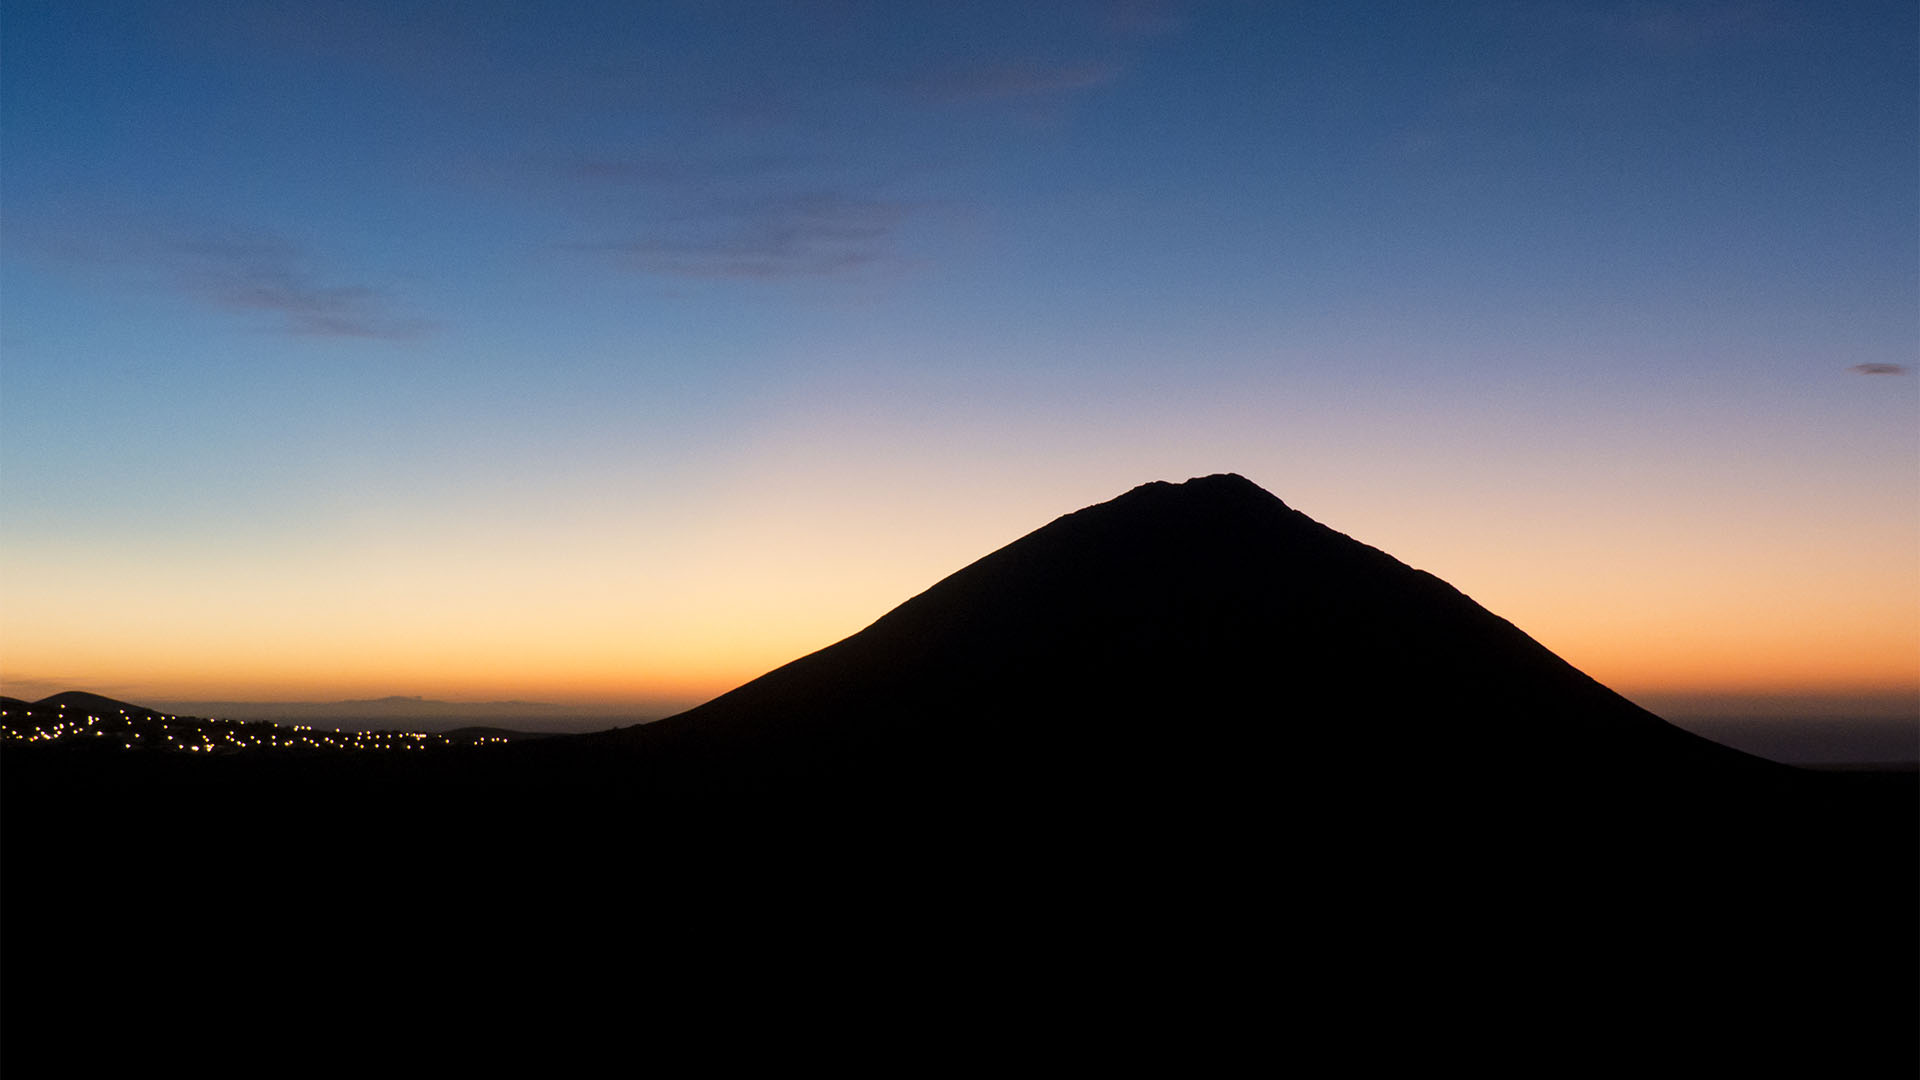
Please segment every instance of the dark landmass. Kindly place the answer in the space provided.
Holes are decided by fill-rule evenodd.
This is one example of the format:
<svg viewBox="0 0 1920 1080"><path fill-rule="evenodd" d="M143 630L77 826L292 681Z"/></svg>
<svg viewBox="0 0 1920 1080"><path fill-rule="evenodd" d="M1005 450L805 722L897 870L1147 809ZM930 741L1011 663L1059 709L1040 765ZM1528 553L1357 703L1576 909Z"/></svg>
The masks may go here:
<svg viewBox="0 0 1920 1080"><path fill-rule="evenodd" d="M1920 770L1920 721L1900 716L1823 716L1816 714L1790 721L1776 716L1674 716L1673 723L1713 740L1773 760L1814 768Z"/></svg>
<svg viewBox="0 0 1920 1080"><path fill-rule="evenodd" d="M354 730L181 715L71 690L33 702L8 697L0 698L0 745L37 754L86 754L95 757L108 752L131 752L138 756L160 753L173 754L319 756L378 750L418 751L490 746L545 736L499 728L472 726L434 733L388 729Z"/></svg>
<svg viewBox="0 0 1920 1080"><path fill-rule="evenodd" d="M1689 734L1620 698L1439 580L1313 522L1240 477L1149 485L1061 519L956 573L858 633L675 718L601 733L407 753L105 752L77 740L8 744L0 757L4 863L4 1048L10 1066L54 1046L80 1072L131 1044L165 1059L188 1005L217 1003L234 1030L284 1032L284 1017L354 1009L497 1038L500 1016L539 1034L534 1064L548 1070L576 1033L620 1031L642 1059L665 1039L806 1057L834 1046L870 1061L1193 1070L1252 1063L1395 1072L1447 1064L1478 1074L1913 1075L1920 1007L1920 789L1912 772L1821 773L1781 766ZM70 1007L103 986L152 1005L156 1019L117 1043L90 1038ZM235 918L292 920L309 932L263 940L230 929Z"/></svg>

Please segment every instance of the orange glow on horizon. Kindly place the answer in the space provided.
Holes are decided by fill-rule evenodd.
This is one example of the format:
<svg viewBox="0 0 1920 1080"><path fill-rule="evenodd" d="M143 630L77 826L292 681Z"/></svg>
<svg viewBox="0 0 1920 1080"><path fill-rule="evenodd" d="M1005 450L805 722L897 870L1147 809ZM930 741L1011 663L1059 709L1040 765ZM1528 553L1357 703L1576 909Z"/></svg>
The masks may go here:
<svg viewBox="0 0 1920 1080"><path fill-rule="evenodd" d="M138 554L72 543L10 554L37 572L9 578L0 610L0 691L30 697L83 688L133 700L329 701L403 694L453 701L521 700L570 705L622 705L659 714L696 704L853 633L957 569L1074 507L1116 494L1105 477L998 498L989 510L961 514L922 486L841 480L837 488L800 469L743 483L671 530L649 522L598 522L558 539L501 525L492 531L415 529L404 543L365 535L325 548L273 552L158 543ZM1582 504L1480 503L1472 516L1411 486L1358 498L1335 486L1312 489L1287 501L1316 519L1446 580L1601 682L1622 692L1920 694L1920 569L1911 557L1912 522L1900 507L1887 521L1842 537L1801 515L1760 522L1733 536L1717 525L1724 508L1679 501L1643 517L1601 516Z"/></svg>

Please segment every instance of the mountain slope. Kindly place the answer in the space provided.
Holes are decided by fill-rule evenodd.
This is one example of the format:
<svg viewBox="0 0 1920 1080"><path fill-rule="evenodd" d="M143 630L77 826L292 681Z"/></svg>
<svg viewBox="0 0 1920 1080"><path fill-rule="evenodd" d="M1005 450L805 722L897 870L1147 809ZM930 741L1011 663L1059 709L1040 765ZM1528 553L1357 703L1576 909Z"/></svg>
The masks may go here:
<svg viewBox="0 0 1920 1080"><path fill-rule="evenodd" d="M721 769L729 776L911 776L914 783L984 777L1080 783L1168 777L1198 769L1210 774L1357 768L1409 774L1594 773L1769 772L1772 766L1676 729L1601 686L1440 580L1320 525L1238 475L1215 475L1180 484L1154 483L1064 517L953 574L860 632L685 713L621 733L686 777Z"/></svg>
<svg viewBox="0 0 1920 1080"><path fill-rule="evenodd" d="M1913 972L1911 784L1878 792L1760 760L1688 734L1619 697L1442 581L1310 520L1240 476L1143 486L1060 519L956 572L857 633L674 718L593 738L617 783L632 791L720 797L657 802L629 819L669 823L742 873L777 867L738 894L795 904L812 881L837 881L848 911L814 912L820 922L892 940L951 942L944 963L1054 961L1068 985L1161 1003L1166 987L1192 988L1196 1022L1259 1011L1246 1030L1265 1031L1272 1002L1239 989L1254 971L1300 989L1278 1008L1285 1030L1343 1049L1368 1045L1409 1065L1458 1056L1493 1074L1557 1075L1598 1065L1708 1072L1863 1073L1912 1061Z"/></svg>

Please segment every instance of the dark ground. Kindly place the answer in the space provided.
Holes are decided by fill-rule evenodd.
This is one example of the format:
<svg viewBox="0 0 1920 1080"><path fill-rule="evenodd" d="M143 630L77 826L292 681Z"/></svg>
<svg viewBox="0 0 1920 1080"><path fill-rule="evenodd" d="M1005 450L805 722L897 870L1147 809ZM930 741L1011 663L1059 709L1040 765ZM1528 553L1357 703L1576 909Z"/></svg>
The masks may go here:
<svg viewBox="0 0 1920 1080"><path fill-rule="evenodd" d="M0 756L4 866L4 1044L9 1076L174 1059L203 1065L284 1053L348 1058L402 1047L443 1061L636 1040L660 1053L691 1040L719 1058L762 1051L884 1057L899 1036L915 1044L906 1059L1197 1060L1254 1056L1279 1064L1334 1053L1355 1064L1470 1062L1476 1070L1540 1075L1588 1064L1913 1076L1917 995L1914 776L1802 773L1769 795L1653 793L1629 812L1570 813L1561 799L1543 808L1408 804L1358 770L1306 801L1275 792L1179 792L1179 798L1084 804L1033 790L935 794L888 782L859 790L656 796L622 788L607 764L566 771L474 760L263 760L45 753L15 746Z"/></svg>
<svg viewBox="0 0 1920 1080"><path fill-rule="evenodd" d="M1914 774L1825 774L1789 769L1696 738L1631 705L1443 582L1313 522L1240 477L1146 486L1063 518L961 570L858 633L677 717L610 733L413 754L226 756L13 745L0 755L0 939L8 1072L51 1057L76 1074L119 1061L254 1064L318 1055L446 1068L473 1060L564 1073L611 1052L624 1069L666 1065L690 1049L709 1067L750 1056L916 1072L944 1064L1020 1070L1289 1068L1399 1075L1451 1065L1472 1075L1915 1076L1920 1008L1920 794Z"/></svg>

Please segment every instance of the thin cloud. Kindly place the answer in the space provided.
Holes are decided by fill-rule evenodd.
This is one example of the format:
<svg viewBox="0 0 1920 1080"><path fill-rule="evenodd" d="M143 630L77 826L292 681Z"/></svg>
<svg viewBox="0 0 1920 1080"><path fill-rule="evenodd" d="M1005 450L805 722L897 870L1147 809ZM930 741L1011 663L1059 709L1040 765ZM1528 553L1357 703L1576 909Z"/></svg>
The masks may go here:
<svg viewBox="0 0 1920 1080"><path fill-rule="evenodd" d="M48 258L105 271L118 286L167 290L204 305L234 313L267 317L267 329L299 336L396 340L413 339L431 328L428 322L400 312L384 289L331 277L318 271L311 253L276 233L216 224L179 225L108 209L86 214L71 213L62 224L39 232L30 243Z"/></svg>
<svg viewBox="0 0 1920 1080"><path fill-rule="evenodd" d="M1788 30L1787 21L1778 4L1762 0L1707 0L1703 2L1672 2L1653 5L1633 11L1625 16L1624 30L1642 43L1663 51L1684 51L1778 35Z"/></svg>
<svg viewBox="0 0 1920 1080"><path fill-rule="evenodd" d="M1864 363L1852 366L1848 370L1855 373L1865 375L1901 375L1906 373L1907 369L1902 365L1889 363Z"/></svg>
<svg viewBox="0 0 1920 1080"><path fill-rule="evenodd" d="M914 89L932 100L950 103L1028 98L1066 94L1105 86L1117 80L1123 71L1121 65L1112 62L1052 63L1019 61L946 72L917 82Z"/></svg>
<svg viewBox="0 0 1920 1080"><path fill-rule="evenodd" d="M903 202L850 196L830 190L769 196L728 204L714 204L631 241L589 246L614 258L618 264L636 271L679 277L766 280L840 275L896 259L895 234L913 207Z"/></svg>
<svg viewBox="0 0 1920 1080"><path fill-rule="evenodd" d="M1496 20L1535 41L1540 50L1624 49L1641 56L1681 63L1697 54L1767 42L1785 41L1804 31L1804 16L1775 0L1648 0L1631 3L1576 0L1557 4L1520 3L1488 9Z"/></svg>
<svg viewBox="0 0 1920 1080"><path fill-rule="evenodd" d="M686 156L581 156L536 164L541 171L556 174L567 180L591 184L650 187L686 191L710 189L714 184L755 182L795 171L805 163L794 155L763 153L721 158L698 158Z"/></svg>
<svg viewBox="0 0 1920 1080"><path fill-rule="evenodd" d="M676 155L584 155L542 163L542 172L569 185L568 207L586 218L585 226L604 240L568 245L573 250L594 253L627 271L670 277L764 281L841 276L898 259L898 231L922 204L877 196L868 186L821 177L819 161L783 152L716 156L694 152Z"/></svg>
<svg viewBox="0 0 1920 1080"><path fill-rule="evenodd" d="M562 170L573 178L586 181L625 184L670 182L680 178L684 172L674 162L663 160L646 160L602 158L588 159L583 158L565 163Z"/></svg>
<svg viewBox="0 0 1920 1080"><path fill-rule="evenodd" d="M1183 29L1186 21L1185 5L1171 0L1108 0L1096 6L1102 26L1110 32L1131 37L1151 37L1174 33Z"/></svg>
<svg viewBox="0 0 1920 1080"><path fill-rule="evenodd" d="M300 336L401 340L419 337L428 327L424 321L396 314L383 291L364 285L331 283L317 277L306 265L307 259L295 246L272 236L204 237L173 241L165 246L177 259L176 269L186 290L217 307L236 312L268 314L279 331Z"/></svg>

